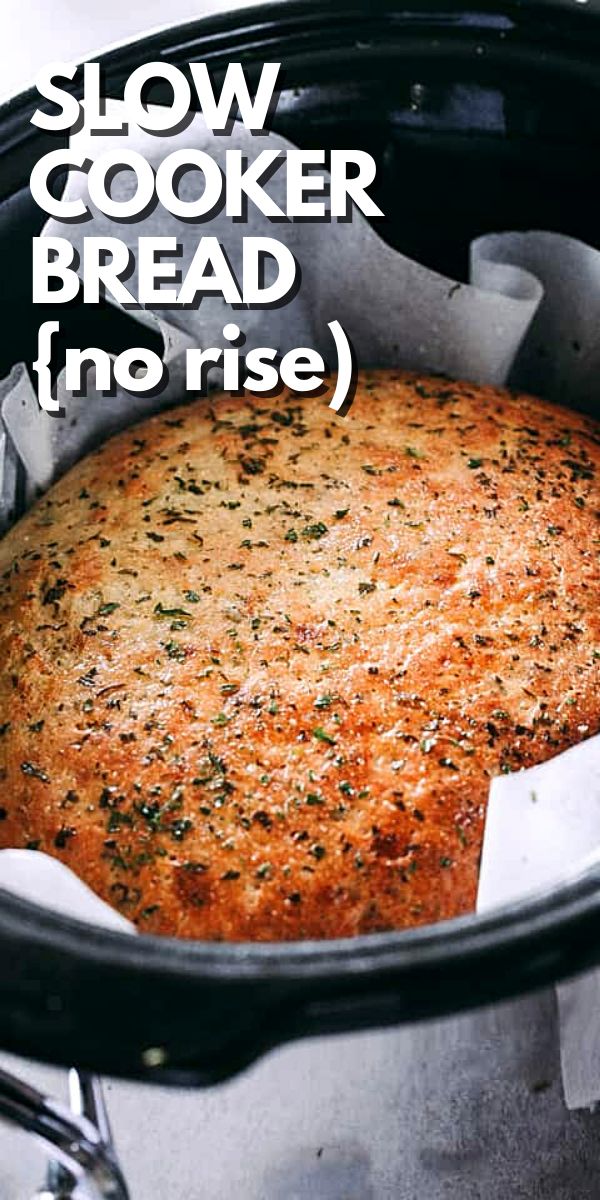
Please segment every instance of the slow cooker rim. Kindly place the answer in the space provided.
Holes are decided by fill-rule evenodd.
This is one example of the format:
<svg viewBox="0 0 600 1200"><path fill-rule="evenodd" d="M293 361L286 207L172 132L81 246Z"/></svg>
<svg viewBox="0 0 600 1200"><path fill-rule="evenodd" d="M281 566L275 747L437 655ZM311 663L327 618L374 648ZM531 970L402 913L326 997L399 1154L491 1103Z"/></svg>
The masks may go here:
<svg viewBox="0 0 600 1200"><path fill-rule="evenodd" d="M586 23L585 37L589 37L593 26L600 32L600 11L589 7L589 0L577 0L577 12L563 0L503 0L465 0L458 6L451 0L410 0L404 6L395 0L376 0L366 8L359 0L328 0L325 6L318 0L265 0L265 2L208 14L172 25L162 25L101 48L87 59L78 60L80 66L86 61L100 62L105 68L117 63L142 41L161 57L165 38L174 43L173 34L180 31L186 42L197 41L193 31L202 39L233 34L239 41L262 27L272 26L280 32L300 19L317 16L321 22L327 16L364 22L394 18L428 21L433 13L444 25L453 24L466 13L481 16L484 26L493 31L493 19L504 18L525 28L545 17L553 24L565 26L574 19ZM0 122L22 117L24 111L31 112L38 106L39 98L35 86L30 86L0 100ZM70 84L65 80L63 86L77 94L82 90L76 81ZM215 47L215 51L222 56L223 48ZM178 40L171 47L171 54L178 44Z"/></svg>
<svg viewBox="0 0 600 1200"><path fill-rule="evenodd" d="M511 953L526 944L538 943L543 952L540 961L540 983L546 979L549 953L556 958L557 978L571 972L572 964L566 961L563 969L551 949L567 942L577 929L600 918L600 862L565 883L536 892L531 897L481 915L470 913L447 921L381 933L371 933L349 938L279 942L213 942L145 934L135 937L50 910L0 887L0 935L22 933L29 941L52 944L79 959L118 965L118 960L143 973L145 967L175 976L182 974L222 980L230 976L240 980L268 976L279 981L355 978L360 973L392 972L396 975L410 974L411 967L443 972L458 966L468 973L478 961L480 967L493 957ZM584 966L597 965L600 961L600 943L588 956ZM528 963L528 987L536 986L536 961Z"/></svg>

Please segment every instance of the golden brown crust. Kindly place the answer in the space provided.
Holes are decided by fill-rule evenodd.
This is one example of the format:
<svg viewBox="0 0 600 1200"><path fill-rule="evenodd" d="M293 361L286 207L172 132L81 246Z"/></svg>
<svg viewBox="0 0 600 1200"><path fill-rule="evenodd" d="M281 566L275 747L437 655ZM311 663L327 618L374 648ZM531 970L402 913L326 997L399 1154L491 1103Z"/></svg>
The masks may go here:
<svg viewBox="0 0 600 1200"><path fill-rule="evenodd" d="M431 921L468 910L474 903L483 814L491 775L541 761L600 728L600 638L598 510L599 426L559 407L505 392L390 372L362 374L353 408L344 420L322 400L213 398L160 416L117 437L63 478L0 544L0 770L4 798L0 845L35 845L62 859L144 930L201 938L272 939L341 936Z"/></svg>

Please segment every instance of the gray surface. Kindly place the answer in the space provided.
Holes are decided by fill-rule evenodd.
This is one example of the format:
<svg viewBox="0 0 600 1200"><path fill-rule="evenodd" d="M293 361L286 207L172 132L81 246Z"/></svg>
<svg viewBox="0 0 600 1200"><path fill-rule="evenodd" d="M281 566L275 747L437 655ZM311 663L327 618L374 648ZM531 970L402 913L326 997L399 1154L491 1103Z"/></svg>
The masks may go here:
<svg viewBox="0 0 600 1200"><path fill-rule="evenodd" d="M545 995L439 1023L386 1032L317 1040L283 1048L232 1082L207 1092L168 1091L110 1081L106 1089L115 1134L134 1200L418 1200L597 1200L600 1195L600 1117L588 1112L566 1113L561 1096L554 996ZM43 1161L26 1138L0 1126L0 1200L26 1200L41 1178ZM64 1084L60 1073L28 1065L27 1076L56 1091ZM24 1064L5 1058L3 1063L24 1073Z"/></svg>
<svg viewBox="0 0 600 1200"><path fill-rule="evenodd" d="M58 61L80 61L107 46L157 27L199 18L207 14L245 6L252 0L168 0L130 0L129 4L120 0L100 0L94 4L86 0L1 0L2 38L0 85L0 100L30 84L38 70L47 63Z"/></svg>

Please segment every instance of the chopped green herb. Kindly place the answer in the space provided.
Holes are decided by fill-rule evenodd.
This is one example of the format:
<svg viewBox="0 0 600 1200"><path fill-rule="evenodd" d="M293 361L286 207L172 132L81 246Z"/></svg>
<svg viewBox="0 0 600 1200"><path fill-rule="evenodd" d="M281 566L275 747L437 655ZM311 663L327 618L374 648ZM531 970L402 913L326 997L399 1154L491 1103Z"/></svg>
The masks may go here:
<svg viewBox="0 0 600 1200"><path fill-rule="evenodd" d="M154 608L154 614L161 619L170 619L174 618L186 620L191 619L192 615L185 609L176 607L172 608L165 608L160 601Z"/></svg>
<svg viewBox="0 0 600 1200"><path fill-rule="evenodd" d="M263 459L244 457L240 457L239 460L241 466L246 475L254 476L263 473L265 469L265 460Z"/></svg>
<svg viewBox="0 0 600 1200"><path fill-rule="evenodd" d="M186 656L185 648L176 641L172 640L162 644L169 658L181 662L185 660Z"/></svg>
<svg viewBox="0 0 600 1200"><path fill-rule="evenodd" d="M335 739L330 736L322 727L318 726L313 729L313 735L316 739L321 741L329 745L335 745Z"/></svg>
<svg viewBox="0 0 600 1200"><path fill-rule="evenodd" d="M302 536L305 540L317 540L328 534L328 527L322 522L315 522L304 527L301 532Z"/></svg>
<svg viewBox="0 0 600 1200"><path fill-rule="evenodd" d="M45 783L49 783L50 779L46 772L39 767L28 761L21 762L21 771L27 776L35 778Z"/></svg>

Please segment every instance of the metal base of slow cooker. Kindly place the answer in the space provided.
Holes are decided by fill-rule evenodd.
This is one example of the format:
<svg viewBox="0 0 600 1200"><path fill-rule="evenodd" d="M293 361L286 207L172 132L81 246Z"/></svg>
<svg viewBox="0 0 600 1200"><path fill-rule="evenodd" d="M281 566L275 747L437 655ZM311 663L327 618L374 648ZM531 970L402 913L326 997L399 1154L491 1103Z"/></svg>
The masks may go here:
<svg viewBox="0 0 600 1200"><path fill-rule="evenodd" d="M101 1200L128 1200L128 1190L116 1155L101 1082L98 1078L72 1068L69 1074L69 1108L6 1071L0 1068L0 1117L36 1136L50 1154L44 1187L36 1194L36 1200L70 1200L76 1192L82 1200L90 1184Z"/></svg>
<svg viewBox="0 0 600 1200"><path fill-rule="evenodd" d="M280 1048L231 1081L207 1091L168 1089L108 1079L103 1083L115 1141L132 1200L345 1200L508 1200L597 1200L600 1174L599 1114L587 1111L567 1112L562 1096L555 1001L547 991L460 1016L383 1031L313 1039ZM29 1139L0 1124L0 1192L3 1200L28 1200L44 1182L44 1159ZM67 1080L61 1071L0 1056L0 1064L57 1097L66 1095ZM92 1200L91 1188L81 1185L76 1200Z"/></svg>

